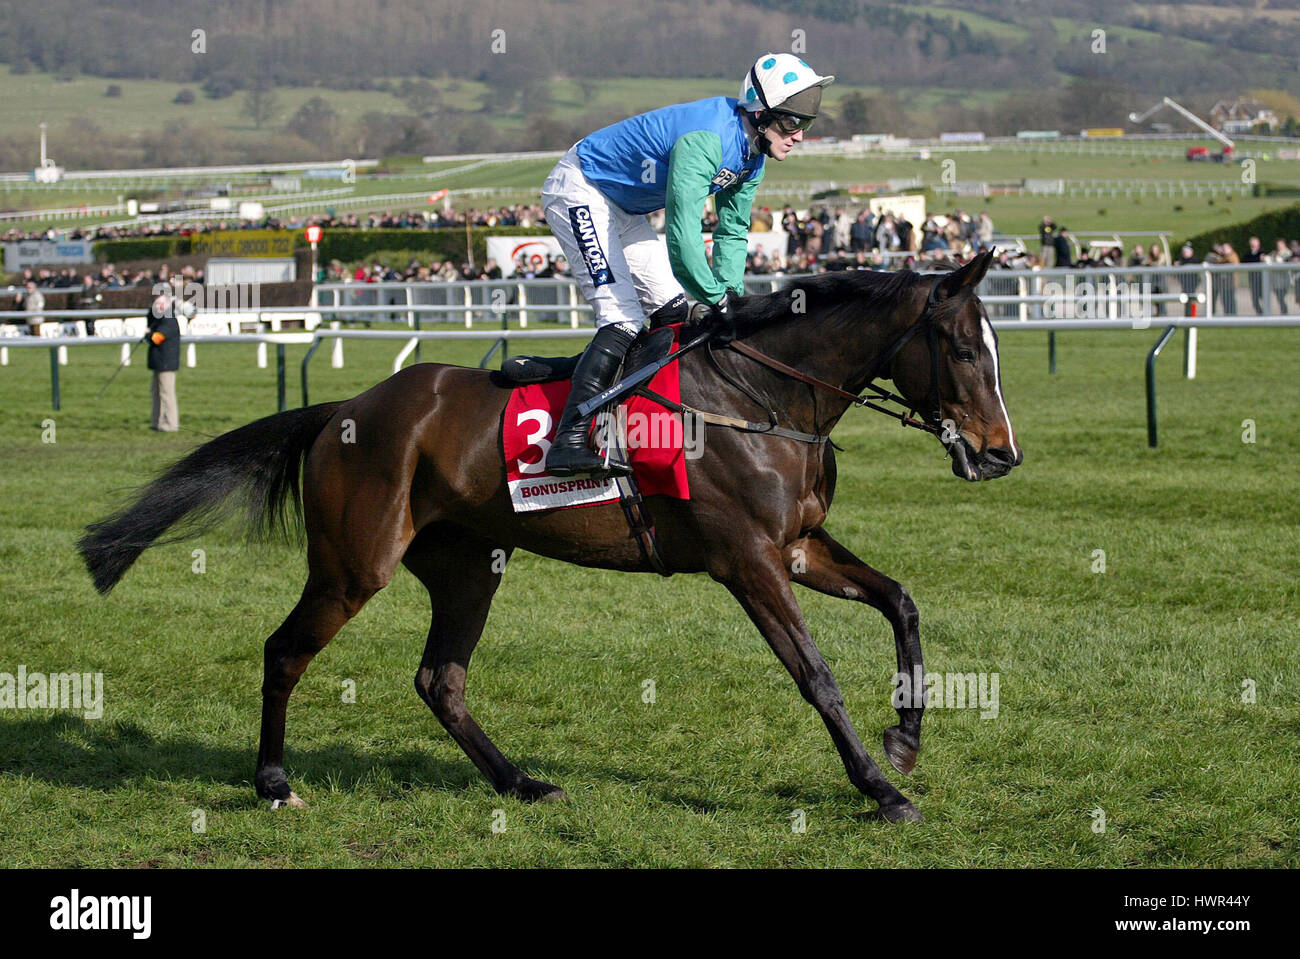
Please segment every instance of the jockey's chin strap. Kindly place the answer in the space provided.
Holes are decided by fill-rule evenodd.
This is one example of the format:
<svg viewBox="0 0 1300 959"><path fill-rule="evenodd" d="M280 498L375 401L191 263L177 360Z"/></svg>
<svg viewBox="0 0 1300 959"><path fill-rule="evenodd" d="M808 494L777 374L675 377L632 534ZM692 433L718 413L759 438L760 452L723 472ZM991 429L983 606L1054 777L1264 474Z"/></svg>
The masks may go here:
<svg viewBox="0 0 1300 959"><path fill-rule="evenodd" d="M782 374L850 401L855 405L865 407L897 419L905 427L912 427L938 436L947 443L950 434L941 426L942 412L939 379L938 331L932 316L941 301L937 295L940 286L937 282L932 288L921 316L895 339L873 364L866 388L862 394L854 394L798 370L757 350L740 340L734 340L726 344L732 349ZM923 332L926 336L930 357L929 409L922 412L922 419L915 419L917 407L898 394L878 385L874 381L889 370L891 363L904 346ZM907 409L906 415L878 404L890 401Z"/></svg>

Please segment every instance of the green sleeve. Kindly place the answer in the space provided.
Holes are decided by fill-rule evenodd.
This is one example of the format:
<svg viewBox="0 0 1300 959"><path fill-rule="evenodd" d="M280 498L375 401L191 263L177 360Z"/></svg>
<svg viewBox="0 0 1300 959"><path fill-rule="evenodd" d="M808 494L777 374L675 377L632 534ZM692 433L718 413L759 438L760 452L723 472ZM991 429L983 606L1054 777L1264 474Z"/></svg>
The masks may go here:
<svg viewBox="0 0 1300 959"><path fill-rule="evenodd" d="M670 153L666 205L666 237L670 262L674 275L692 299L712 304L720 302L727 289L710 268L705 252L701 222L705 203L721 161L722 150L719 136L711 131L695 131L679 138Z"/></svg>
<svg viewBox="0 0 1300 959"><path fill-rule="evenodd" d="M719 284L739 295L744 295L743 279L747 255L747 235L750 229L753 203L758 185L765 173L765 166L757 175L733 187L719 191L715 196L719 224L713 235L713 272Z"/></svg>

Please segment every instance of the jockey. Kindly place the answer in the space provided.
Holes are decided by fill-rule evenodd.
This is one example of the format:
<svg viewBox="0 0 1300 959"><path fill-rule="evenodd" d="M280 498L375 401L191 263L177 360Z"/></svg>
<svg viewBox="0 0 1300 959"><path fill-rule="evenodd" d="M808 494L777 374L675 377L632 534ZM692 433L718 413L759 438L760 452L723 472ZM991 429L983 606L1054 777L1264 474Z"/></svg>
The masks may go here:
<svg viewBox="0 0 1300 959"><path fill-rule="evenodd" d="M687 294L714 315L727 311L729 295L741 296L753 197L763 176L765 157L784 160L817 116L823 88L835 78L818 74L792 54L766 54L757 60L742 83L739 99L716 97L654 110L600 129L572 146L547 177L541 193L547 222L566 255L579 288L595 312L597 332L576 366L570 394L545 461L546 472L558 476L603 472L605 463L587 444L588 421L577 413L578 406L611 385L629 346L649 316L654 324L685 321L691 314ZM718 217L710 266L700 229L705 201L713 193ZM665 208L666 248L652 228L645 214Z"/></svg>

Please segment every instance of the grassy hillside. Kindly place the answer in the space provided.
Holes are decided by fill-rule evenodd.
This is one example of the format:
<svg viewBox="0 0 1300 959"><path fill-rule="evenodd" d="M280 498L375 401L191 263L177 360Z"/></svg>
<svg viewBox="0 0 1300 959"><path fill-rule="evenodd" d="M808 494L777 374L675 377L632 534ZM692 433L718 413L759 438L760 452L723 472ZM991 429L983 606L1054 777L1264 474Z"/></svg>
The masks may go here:
<svg viewBox="0 0 1300 959"><path fill-rule="evenodd" d="M594 15L596 0L523 6L524 0L503 0L491 9L455 10L445 2L359 0L353 18L297 0L267 6L250 23L226 13L211 18L210 50L141 65L136 44L118 36L140 13L119 0L90 9L79 0L51 0L51 11L81 12L101 31L61 43L48 22L16 7L11 23L0 18L0 119L14 134L0 146L0 168L21 169L34 162L37 122L51 124L51 152L69 167L151 165L194 157L204 162L366 155L564 147L590 128L665 103L734 92L754 49L788 46L793 30L804 31L809 59L840 76L827 95L829 123L847 95L887 95L867 124L905 135L931 135L943 129L1122 125L1126 114L1169 94L1202 112L1214 101L1254 90L1276 91L1275 101L1294 104L1299 93L1293 59L1276 42L1300 37L1297 21L1269 8L1226 18L1192 4L1170 4L1157 8L1111 4L1096 13L1071 0L1006 8L980 0L846 3L832 20L828 4L722 0L693 15L683 4L617 1ZM260 129L243 113L245 93L210 100L203 84L241 88L258 81L273 85L279 108ZM295 110L317 95L329 103L335 119L328 138L286 135L281 129ZM490 20L511 38L501 57L489 52ZM159 38L179 45L188 41L171 22ZM397 89L421 83L429 95L399 96ZM1106 51L1093 51L1092 31L1106 31ZM182 89L197 94L193 105L172 102ZM155 142L163 136L185 144L179 153ZM185 10L208 10L200 0L177 0ZM103 96L109 83L122 88L118 99ZM414 42L432 30L431 47Z"/></svg>

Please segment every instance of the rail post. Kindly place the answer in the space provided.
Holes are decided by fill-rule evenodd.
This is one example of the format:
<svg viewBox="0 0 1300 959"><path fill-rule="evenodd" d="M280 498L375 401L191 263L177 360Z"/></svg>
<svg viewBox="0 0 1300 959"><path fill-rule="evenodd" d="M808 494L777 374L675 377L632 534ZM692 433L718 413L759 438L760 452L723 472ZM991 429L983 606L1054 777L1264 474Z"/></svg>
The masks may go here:
<svg viewBox="0 0 1300 959"><path fill-rule="evenodd" d="M55 411L59 411L61 407L60 380L58 356L58 348L52 347L50 350L52 405Z"/></svg>
<svg viewBox="0 0 1300 959"><path fill-rule="evenodd" d="M1151 448L1157 447L1156 385L1155 373L1156 369L1156 361L1160 353L1178 328L1174 324L1166 328L1157 342L1149 353L1146 362L1146 388L1147 410L1148 444Z"/></svg>
<svg viewBox="0 0 1300 959"><path fill-rule="evenodd" d="M286 394L286 378L285 373L286 345L278 342L276 353L277 389L278 412L283 412L287 409Z"/></svg>
<svg viewBox="0 0 1300 959"><path fill-rule="evenodd" d="M421 329L421 312L408 311L408 325L412 326L417 332ZM413 302L413 291L411 286L407 285L405 289L405 297L407 306L410 307ZM416 363L421 362L421 343L417 340L414 354Z"/></svg>

